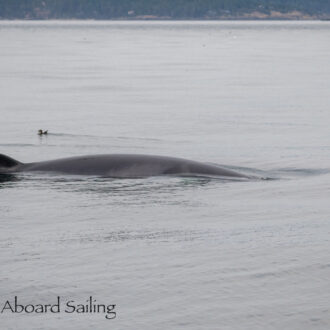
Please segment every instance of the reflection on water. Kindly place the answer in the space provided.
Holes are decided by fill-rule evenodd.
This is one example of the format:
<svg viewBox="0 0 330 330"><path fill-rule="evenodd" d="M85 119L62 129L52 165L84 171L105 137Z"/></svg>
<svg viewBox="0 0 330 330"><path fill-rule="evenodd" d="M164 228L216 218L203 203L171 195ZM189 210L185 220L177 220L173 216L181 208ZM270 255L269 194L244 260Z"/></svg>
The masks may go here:
<svg viewBox="0 0 330 330"><path fill-rule="evenodd" d="M113 196L124 196L161 194L175 192L203 187L210 188L215 185L233 181L227 179L203 177L187 177L165 176L132 179L86 176L65 176L57 174L37 174L25 173L20 176L21 183L30 186L31 188L59 190L76 193L82 193L103 195L110 194Z"/></svg>
<svg viewBox="0 0 330 330"><path fill-rule="evenodd" d="M160 230L152 231L148 230L144 231L140 230L131 231L127 230L122 230L107 232L100 234L83 234L80 236L74 238L70 237L64 237L59 240L63 243L70 244L78 242L82 244L87 243L121 243L139 241L158 244L156 243L164 242L164 243L201 240L210 239L214 239L219 233L214 231L206 230L167 230Z"/></svg>
<svg viewBox="0 0 330 330"><path fill-rule="evenodd" d="M17 176L13 174L0 174L0 188L5 188L11 186L5 184L11 182L16 182L20 180L21 179Z"/></svg>

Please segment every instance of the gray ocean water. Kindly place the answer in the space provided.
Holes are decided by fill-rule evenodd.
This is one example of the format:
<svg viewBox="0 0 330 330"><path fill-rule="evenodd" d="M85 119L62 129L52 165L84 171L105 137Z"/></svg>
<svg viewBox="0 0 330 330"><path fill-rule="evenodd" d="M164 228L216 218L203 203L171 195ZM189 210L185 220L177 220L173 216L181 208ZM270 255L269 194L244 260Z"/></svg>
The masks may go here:
<svg viewBox="0 0 330 330"><path fill-rule="evenodd" d="M0 316L2 329L209 329L330 329L330 128L330 22L320 22L37 22L1 21L0 26L0 152L25 162L89 154L118 153L138 153L176 156L223 165L241 172L274 180L219 180L203 178L155 177L140 179L111 179L92 177L28 174L0 178L0 307L17 296L22 304L55 304L57 296L83 304L91 296L99 303L116 305L117 318L109 320L99 313L15 314L5 310ZM49 129L48 136L38 137L37 129Z"/></svg>

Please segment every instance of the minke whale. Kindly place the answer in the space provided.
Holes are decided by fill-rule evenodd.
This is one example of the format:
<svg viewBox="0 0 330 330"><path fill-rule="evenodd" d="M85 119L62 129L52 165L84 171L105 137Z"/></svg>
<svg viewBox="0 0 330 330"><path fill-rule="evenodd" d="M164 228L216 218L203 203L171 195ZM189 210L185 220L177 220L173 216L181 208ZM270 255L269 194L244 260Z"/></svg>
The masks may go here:
<svg viewBox="0 0 330 330"><path fill-rule="evenodd" d="M232 170L229 170L213 164L172 157L151 155L129 154L115 154L95 155L81 156L45 161L29 163L22 163L6 155L0 154L0 174L11 174L21 172L51 172L74 175L105 176L115 178L136 178L167 175L182 176L210 176L240 178L250 178L250 177Z"/></svg>

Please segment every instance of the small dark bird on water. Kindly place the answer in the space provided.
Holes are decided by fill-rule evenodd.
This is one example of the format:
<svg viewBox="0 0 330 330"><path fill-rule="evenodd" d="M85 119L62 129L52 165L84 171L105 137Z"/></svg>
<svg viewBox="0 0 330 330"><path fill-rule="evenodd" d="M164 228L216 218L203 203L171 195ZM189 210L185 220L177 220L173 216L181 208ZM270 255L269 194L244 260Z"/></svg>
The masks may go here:
<svg viewBox="0 0 330 330"><path fill-rule="evenodd" d="M44 131L41 129L39 129L38 134L38 135L42 136L43 135L47 135L48 134L48 130Z"/></svg>

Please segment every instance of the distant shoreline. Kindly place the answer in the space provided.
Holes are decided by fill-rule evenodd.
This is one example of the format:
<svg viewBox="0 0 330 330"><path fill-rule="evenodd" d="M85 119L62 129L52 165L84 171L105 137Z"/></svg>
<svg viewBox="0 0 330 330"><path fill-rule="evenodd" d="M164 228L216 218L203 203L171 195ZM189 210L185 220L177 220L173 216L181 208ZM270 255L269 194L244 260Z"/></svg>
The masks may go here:
<svg viewBox="0 0 330 330"><path fill-rule="evenodd" d="M85 21L104 22L108 21L110 22L123 21L142 22L163 21L167 22L184 21L190 22L199 21L211 22L242 21L258 21L262 22L281 21L286 22L293 21L297 22L310 21L329 21L330 23L330 18L321 18L317 17L303 18L261 18L253 17L245 18L241 17L235 18L221 18L217 19L213 18L160 18L129 18L124 17L122 18L100 19L90 18L51 18L47 19L35 18L28 19L16 18L0 18L0 22L3 21L13 21L36 22L59 21Z"/></svg>
<svg viewBox="0 0 330 330"><path fill-rule="evenodd" d="M273 11L266 13L258 11L254 11L233 15L228 14L217 16L187 17L173 17L167 16L145 15L131 15L119 17L104 18L88 17L83 18L81 17L52 17L51 15L43 13L36 16L32 16L28 15L24 17L18 18L0 17L0 20L17 20L36 21L59 20L79 20L84 21L84 20L107 21L121 21L125 20L130 21L236 21L240 20L247 21L251 20L264 21L305 21L309 20L318 21L330 21L330 14L326 14L312 15L298 11L285 12Z"/></svg>

